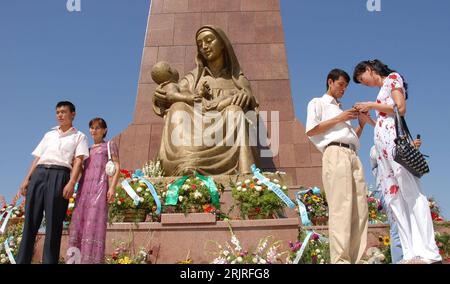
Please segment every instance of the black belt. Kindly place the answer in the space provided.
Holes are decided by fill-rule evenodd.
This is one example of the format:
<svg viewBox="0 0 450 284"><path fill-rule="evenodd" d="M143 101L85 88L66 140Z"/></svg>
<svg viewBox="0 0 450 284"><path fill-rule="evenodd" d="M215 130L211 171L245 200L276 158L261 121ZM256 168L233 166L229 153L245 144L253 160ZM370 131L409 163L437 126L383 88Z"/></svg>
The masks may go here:
<svg viewBox="0 0 450 284"><path fill-rule="evenodd" d="M343 143L339 142L332 142L328 144L327 147L332 146L338 146L350 149L354 151L356 151L356 147L354 145L350 144Z"/></svg>
<svg viewBox="0 0 450 284"><path fill-rule="evenodd" d="M62 166L56 165L51 165L43 164L39 164L41 165L37 165L37 168L51 169L60 170L64 170L69 172L71 171L70 168Z"/></svg>

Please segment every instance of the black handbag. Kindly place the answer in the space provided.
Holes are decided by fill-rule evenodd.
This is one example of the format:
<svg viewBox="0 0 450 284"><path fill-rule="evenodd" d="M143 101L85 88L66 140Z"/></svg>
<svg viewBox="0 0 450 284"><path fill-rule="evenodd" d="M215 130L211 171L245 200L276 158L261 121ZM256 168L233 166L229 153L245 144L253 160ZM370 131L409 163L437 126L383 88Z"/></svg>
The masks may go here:
<svg viewBox="0 0 450 284"><path fill-rule="evenodd" d="M398 163L407 169L410 173L419 178L430 171L426 160L424 155L417 149L413 145L413 140L406 123L406 120L400 114L396 105L394 105L394 113L397 137L394 141L396 145L394 149L394 161Z"/></svg>

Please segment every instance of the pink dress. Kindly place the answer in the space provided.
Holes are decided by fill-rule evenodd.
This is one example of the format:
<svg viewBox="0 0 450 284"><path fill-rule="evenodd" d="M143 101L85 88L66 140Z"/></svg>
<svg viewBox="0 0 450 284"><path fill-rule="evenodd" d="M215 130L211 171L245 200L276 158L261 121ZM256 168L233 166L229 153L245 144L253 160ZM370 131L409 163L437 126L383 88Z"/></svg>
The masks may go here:
<svg viewBox="0 0 450 284"><path fill-rule="evenodd" d="M109 188L108 177L105 172L105 166L108 160L107 143L102 143L100 146L90 148L90 155L84 164L84 172L80 180L75 205L69 230L70 234L69 239L69 248L74 247L79 249L81 254L81 263L85 264L104 263L105 259L105 243L107 223L107 192ZM111 155L117 157L117 148L113 142L111 142Z"/></svg>

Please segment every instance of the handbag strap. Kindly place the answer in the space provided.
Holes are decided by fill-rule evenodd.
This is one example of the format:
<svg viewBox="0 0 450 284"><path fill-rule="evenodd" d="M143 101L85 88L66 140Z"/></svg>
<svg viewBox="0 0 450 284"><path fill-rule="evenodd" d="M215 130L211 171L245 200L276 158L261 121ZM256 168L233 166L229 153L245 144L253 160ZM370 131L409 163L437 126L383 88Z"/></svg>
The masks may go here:
<svg viewBox="0 0 450 284"><path fill-rule="evenodd" d="M413 140L408 127L406 121L404 117L400 115L397 105L394 102L394 111L395 115L394 116L395 120L396 130L397 137L400 137L405 136L410 143L411 143L415 140Z"/></svg>
<svg viewBox="0 0 450 284"><path fill-rule="evenodd" d="M108 156L108 160L109 160L113 159L111 157L110 145L110 141L108 141L107 144Z"/></svg>

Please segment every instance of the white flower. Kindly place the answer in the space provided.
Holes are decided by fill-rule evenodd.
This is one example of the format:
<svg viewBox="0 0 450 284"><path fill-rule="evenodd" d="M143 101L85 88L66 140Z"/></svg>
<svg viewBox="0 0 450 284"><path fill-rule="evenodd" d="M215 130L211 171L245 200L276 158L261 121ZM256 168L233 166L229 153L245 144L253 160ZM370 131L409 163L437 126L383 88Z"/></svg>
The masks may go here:
<svg viewBox="0 0 450 284"><path fill-rule="evenodd" d="M181 203L183 199L183 196L179 196L179 198L178 198Z"/></svg>
<svg viewBox="0 0 450 284"><path fill-rule="evenodd" d="M142 197L139 198L140 202L144 202L144 198Z"/></svg>
<svg viewBox="0 0 450 284"><path fill-rule="evenodd" d="M140 193L140 191L141 193L143 189L140 187L139 186L136 190L136 192Z"/></svg>
<svg viewBox="0 0 450 284"><path fill-rule="evenodd" d="M116 193L115 196L118 197L118 193Z"/></svg>
<svg viewBox="0 0 450 284"><path fill-rule="evenodd" d="M265 259L261 259L259 263L262 264L266 264L267 263Z"/></svg>
<svg viewBox="0 0 450 284"><path fill-rule="evenodd" d="M255 176L252 177L253 180L257 180L258 178Z"/></svg>
<svg viewBox="0 0 450 284"><path fill-rule="evenodd" d="M279 180L277 179L273 179L273 182L278 184L279 182Z"/></svg>
<svg viewBox="0 0 450 284"><path fill-rule="evenodd" d="M12 214L12 218L16 218L18 216L16 214Z"/></svg>
<svg viewBox="0 0 450 284"><path fill-rule="evenodd" d="M228 256L229 255L229 251L228 250L224 250L223 253L224 256Z"/></svg>
<svg viewBox="0 0 450 284"><path fill-rule="evenodd" d="M226 261L230 261L231 259L231 257L229 255L226 259L228 260Z"/></svg>
<svg viewBox="0 0 450 284"><path fill-rule="evenodd" d="M323 258L320 262L320 264L324 264L325 262Z"/></svg>
<svg viewBox="0 0 450 284"><path fill-rule="evenodd" d="M5 258L7 256L5 254L1 254L0 256L1 258Z"/></svg>
<svg viewBox="0 0 450 284"><path fill-rule="evenodd" d="M238 257L237 259L237 263L238 261L239 263L243 261L243 258L242 257Z"/></svg>
<svg viewBox="0 0 450 284"><path fill-rule="evenodd" d="M191 181L192 180L188 179L184 182L190 183Z"/></svg>
<svg viewBox="0 0 450 284"><path fill-rule="evenodd" d="M120 205L122 204L121 201L118 201L117 204Z"/></svg>
<svg viewBox="0 0 450 284"><path fill-rule="evenodd" d="M183 191L184 190L187 190L191 187L189 185L185 184L182 186Z"/></svg>
<svg viewBox="0 0 450 284"><path fill-rule="evenodd" d="M287 189L287 186L282 186L282 189L285 190Z"/></svg>
<svg viewBox="0 0 450 284"><path fill-rule="evenodd" d="M198 177L194 178L197 180L200 180L200 178Z"/></svg>
<svg viewBox="0 0 450 284"><path fill-rule="evenodd" d="M321 259L323 257L319 254L317 255L318 259Z"/></svg>
<svg viewBox="0 0 450 284"><path fill-rule="evenodd" d="M316 253L320 253L320 249L316 249L315 251Z"/></svg>
<svg viewBox="0 0 450 284"><path fill-rule="evenodd" d="M20 235L17 239L18 242L21 242L22 238Z"/></svg>
<svg viewBox="0 0 450 284"><path fill-rule="evenodd" d="M239 185L236 189L237 191L241 191L242 189L241 185L240 187Z"/></svg>
<svg viewBox="0 0 450 284"><path fill-rule="evenodd" d="M69 203L68 208L74 208L74 204L73 203Z"/></svg>
<svg viewBox="0 0 450 284"><path fill-rule="evenodd" d="M236 261L234 260L230 263L232 264L236 264Z"/></svg>
<svg viewBox="0 0 450 284"><path fill-rule="evenodd" d="M146 191L145 196L149 196L149 193L147 192Z"/></svg>
<svg viewBox="0 0 450 284"><path fill-rule="evenodd" d="M150 192L150 189L148 188L145 189L147 190L145 191Z"/></svg>
<svg viewBox="0 0 450 284"><path fill-rule="evenodd" d="M250 182L249 178L248 180L247 178L244 182L246 183L244 184L249 184Z"/></svg>
<svg viewBox="0 0 450 284"><path fill-rule="evenodd" d="M0 261L1 264L2 262L2 264L6 262L6 259L2 258Z"/></svg>
<svg viewBox="0 0 450 284"><path fill-rule="evenodd" d="M256 264L258 262L257 258L253 258L252 261L252 262Z"/></svg>
<svg viewBox="0 0 450 284"><path fill-rule="evenodd" d="M241 183L240 181L236 183L236 186L241 186L242 185L242 181Z"/></svg>
<svg viewBox="0 0 450 284"><path fill-rule="evenodd" d="M202 194L198 191L197 190L194 194L194 198L197 199L198 199L202 197Z"/></svg>
<svg viewBox="0 0 450 284"><path fill-rule="evenodd" d="M258 185L262 185L262 181L259 181L258 179L257 184Z"/></svg>
<svg viewBox="0 0 450 284"><path fill-rule="evenodd" d="M242 192L246 192L248 190L246 188L242 188Z"/></svg>
<svg viewBox="0 0 450 284"><path fill-rule="evenodd" d="M262 190L262 187L257 185L258 186L255 186L256 191L258 191L258 192Z"/></svg>
<svg viewBox="0 0 450 284"><path fill-rule="evenodd" d="M162 195L164 198L166 196L166 192L163 192Z"/></svg>

